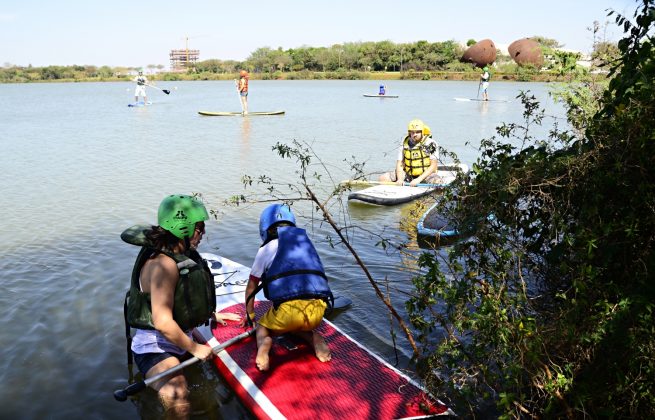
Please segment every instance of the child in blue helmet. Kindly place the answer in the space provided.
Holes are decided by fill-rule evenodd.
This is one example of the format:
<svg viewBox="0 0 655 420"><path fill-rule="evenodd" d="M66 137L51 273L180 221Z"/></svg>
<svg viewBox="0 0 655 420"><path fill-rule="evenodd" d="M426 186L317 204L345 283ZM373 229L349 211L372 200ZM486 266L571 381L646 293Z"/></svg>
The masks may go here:
<svg viewBox="0 0 655 420"><path fill-rule="evenodd" d="M245 293L247 318L242 325L255 318L254 295L263 288L265 297L273 302L273 306L257 320L256 334L257 348L256 365L259 370L264 371L269 370L269 352L273 342L271 336L292 333L312 344L317 358L322 362L331 361L331 354L325 339L315 330L320 324L327 308L334 300L320 259L305 230L296 227L294 215L287 205L274 204L267 207L261 214L259 229L263 243L259 249L252 266L248 284Z"/></svg>

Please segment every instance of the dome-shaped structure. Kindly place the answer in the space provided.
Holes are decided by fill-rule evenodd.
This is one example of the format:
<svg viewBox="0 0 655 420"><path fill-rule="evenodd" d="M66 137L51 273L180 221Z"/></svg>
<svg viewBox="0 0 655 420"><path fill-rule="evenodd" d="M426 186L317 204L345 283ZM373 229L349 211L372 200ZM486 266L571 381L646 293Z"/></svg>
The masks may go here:
<svg viewBox="0 0 655 420"><path fill-rule="evenodd" d="M524 39L517 40L511 43L508 48L508 51L513 60L520 65L532 65L540 68L544 62L543 52L539 43L529 38L522 38Z"/></svg>
<svg viewBox="0 0 655 420"><path fill-rule="evenodd" d="M461 57L460 61L472 63L479 67L491 64L496 61L496 47L492 40L488 39L485 39L478 42L467 49Z"/></svg>

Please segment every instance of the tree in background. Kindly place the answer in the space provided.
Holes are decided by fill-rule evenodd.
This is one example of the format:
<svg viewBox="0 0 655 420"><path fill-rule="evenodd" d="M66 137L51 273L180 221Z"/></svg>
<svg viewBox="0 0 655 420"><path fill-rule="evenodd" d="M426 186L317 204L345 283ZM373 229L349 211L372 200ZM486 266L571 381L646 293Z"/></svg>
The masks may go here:
<svg viewBox="0 0 655 420"><path fill-rule="evenodd" d="M587 98L597 103L575 109L568 103L574 131L562 130L556 122L546 139L532 137L531 132L547 118L534 98L525 92L519 96L525 108L523 122L500 125L497 136L482 141L470 184L460 180L447 195L453 205L441 210L457 223L465 237L446 252L424 253L419 260L426 273L415 278L416 295L407 301L407 309L424 354L418 361L428 385L436 396L448 392L460 413L489 416L495 405L495 416L516 417L575 418L579 417L648 418L655 416L655 295L655 180L655 48L651 39L655 17L654 0L642 0L633 22L619 15L615 22L626 31L618 46L620 57L611 70L611 81L602 95ZM435 339L436 331L443 331L443 339Z"/></svg>

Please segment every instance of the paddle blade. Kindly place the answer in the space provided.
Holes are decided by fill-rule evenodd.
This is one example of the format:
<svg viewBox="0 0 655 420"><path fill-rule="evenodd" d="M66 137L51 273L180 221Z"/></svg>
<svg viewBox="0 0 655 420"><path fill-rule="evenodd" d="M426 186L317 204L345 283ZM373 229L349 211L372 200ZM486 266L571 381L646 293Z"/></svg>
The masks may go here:
<svg viewBox="0 0 655 420"><path fill-rule="evenodd" d="M343 296L338 296L334 298L334 305L333 309L343 309L351 305L352 305L352 300Z"/></svg>
<svg viewBox="0 0 655 420"><path fill-rule="evenodd" d="M162 89L163 92L168 95L169 93L170 95L170 90L164 89Z"/></svg>

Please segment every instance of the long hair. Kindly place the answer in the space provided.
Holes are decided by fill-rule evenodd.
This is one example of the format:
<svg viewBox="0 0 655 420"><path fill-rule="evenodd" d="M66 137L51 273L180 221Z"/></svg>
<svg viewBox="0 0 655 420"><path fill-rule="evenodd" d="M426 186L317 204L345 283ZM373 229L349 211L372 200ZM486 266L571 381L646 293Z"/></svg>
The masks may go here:
<svg viewBox="0 0 655 420"><path fill-rule="evenodd" d="M147 231L145 234L148 243L155 249L159 251L166 250L171 250L179 243L180 239L167 230L159 226L152 226L151 230Z"/></svg>

